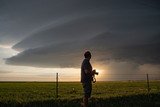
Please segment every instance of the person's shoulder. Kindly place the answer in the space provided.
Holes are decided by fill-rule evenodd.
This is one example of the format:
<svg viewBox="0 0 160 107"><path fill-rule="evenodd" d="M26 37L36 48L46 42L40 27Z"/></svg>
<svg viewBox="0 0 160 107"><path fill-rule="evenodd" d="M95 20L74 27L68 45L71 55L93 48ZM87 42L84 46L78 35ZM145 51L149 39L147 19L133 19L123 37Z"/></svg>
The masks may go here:
<svg viewBox="0 0 160 107"><path fill-rule="evenodd" d="M89 62L89 60L85 58L83 61L84 62Z"/></svg>

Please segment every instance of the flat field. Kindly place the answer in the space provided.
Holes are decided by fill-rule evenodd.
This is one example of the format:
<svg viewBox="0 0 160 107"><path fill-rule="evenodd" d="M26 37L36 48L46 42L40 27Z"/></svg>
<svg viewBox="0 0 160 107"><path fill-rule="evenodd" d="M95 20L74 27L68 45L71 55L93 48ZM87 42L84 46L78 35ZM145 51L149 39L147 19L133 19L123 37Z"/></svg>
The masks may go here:
<svg viewBox="0 0 160 107"><path fill-rule="evenodd" d="M55 82L0 82L0 107L18 107L16 106L22 107L20 106L27 107L80 107L80 104L82 101L83 94L82 87L81 83L77 82L59 82L58 85L58 98L56 98L56 86ZM89 102L89 106L92 107L144 107L148 107L146 106L155 107L160 107L160 81L150 81L149 86L150 90L148 94L148 89L146 81L119 81L117 82L98 82L94 84L93 85L92 97Z"/></svg>

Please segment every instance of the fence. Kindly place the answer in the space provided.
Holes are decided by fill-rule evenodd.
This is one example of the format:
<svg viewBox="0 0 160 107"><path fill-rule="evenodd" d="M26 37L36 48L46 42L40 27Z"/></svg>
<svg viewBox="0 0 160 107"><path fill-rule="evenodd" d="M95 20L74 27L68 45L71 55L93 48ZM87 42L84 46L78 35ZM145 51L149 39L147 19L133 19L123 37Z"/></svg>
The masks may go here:
<svg viewBox="0 0 160 107"><path fill-rule="evenodd" d="M158 74L105 74L99 78L102 78L98 80L100 80L100 82L105 81L125 81L132 82L130 81L134 82L133 81L139 82L141 81L145 82L147 91L149 94L151 89L150 85L150 81L157 80L155 81L159 81L160 79L160 75ZM64 82L60 75L57 73L56 74L56 78L55 82L56 86L55 84L56 88L55 86L56 91L55 89L56 98L58 98L59 90L62 90L60 89L58 84L62 82ZM74 77L71 76L67 76L69 77L65 77L65 79L70 79ZM75 78L78 79L80 78Z"/></svg>

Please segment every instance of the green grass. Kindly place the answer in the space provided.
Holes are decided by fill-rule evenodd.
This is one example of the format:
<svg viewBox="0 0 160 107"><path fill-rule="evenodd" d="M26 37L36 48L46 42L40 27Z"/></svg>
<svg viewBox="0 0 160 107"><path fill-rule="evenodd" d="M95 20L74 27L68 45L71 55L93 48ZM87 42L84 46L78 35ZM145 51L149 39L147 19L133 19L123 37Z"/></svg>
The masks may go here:
<svg viewBox="0 0 160 107"><path fill-rule="evenodd" d="M28 106L38 107L42 106L49 107L53 106L68 107L75 107L80 106L80 103L83 96L82 86L81 83L75 82L60 82L59 85L59 95L58 93L59 98L57 100L55 97L55 86L56 86L54 82L1 82L0 85L0 107L11 106L23 106L30 107ZM90 106L92 107L96 106L97 107L103 107L107 106L110 107L115 107L119 106L124 107L124 106L128 107L133 106L137 107L138 106L143 106L145 107L150 105L151 106L160 106L160 81L151 81L150 83L150 87L151 89L149 95L147 89L147 85L145 81L122 81L120 82L98 82L94 84L93 83L93 88L92 97L90 101Z"/></svg>

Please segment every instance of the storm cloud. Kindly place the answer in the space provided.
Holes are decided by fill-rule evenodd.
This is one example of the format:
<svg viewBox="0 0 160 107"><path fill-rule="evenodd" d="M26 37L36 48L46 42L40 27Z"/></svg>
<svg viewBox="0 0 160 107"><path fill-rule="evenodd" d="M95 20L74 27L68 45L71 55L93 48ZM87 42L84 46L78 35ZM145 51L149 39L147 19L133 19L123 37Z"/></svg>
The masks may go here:
<svg viewBox="0 0 160 107"><path fill-rule="evenodd" d="M133 62L139 64L147 64L145 63L152 64L159 64L160 62L160 57L159 53L160 47L160 43L153 35L153 38L148 38L148 40L141 40L138 38L133 42L127 42L129 41L133 41L132 35L128 38L117 35L113 35L109 33L105 33L101 35L100 35L85 41L79 41L64 43L42 47L31 49L26 50L22 52L16 56L14 56L8 59L6 63L10 64L25 65L31 66L50 67L79 67L80 62L83 57L83 53L85 50L89 50L93 52L93 56L94 62L104 62L105 65L110 60L115 60L120 62L122 61L129 62Z"/></svg>
<svg viewBox="0 0 160 107"><path fill-rule="evenodd" d="M92 60L93 64L100 64L102 67L113 63L111 62L122 64L127 66L133 70L139 69L143 65L147 64L156 65L160 64L160 20L160 7L159 9L160 2L151 0L104 0L100 1L94 0L74 0L60 1L56 0L38 1L25 1L26 3L19 1L10 5L14 7L18 5L16 3L23 4L24 7L19 6L15 8L17 12L14 13L15 19L11 21L18 23L8 27L8 29L15 28L15 31L11 30L11 34L16 36L6 36L3 38L12 38L10 39L19 38L14 44L13 48L21 53L6 59L6 64L27 66L57 68L61 67L64 68L79 68L82 60L83 60L83 52L87 50L91 51L93 55L93 59ZM19 15L19 20L15 18ZM7 7L2 7L3 10ZM25 13L23 10L20 9L25 9ZM17 25L18 27L12 26Z"/></svg>

